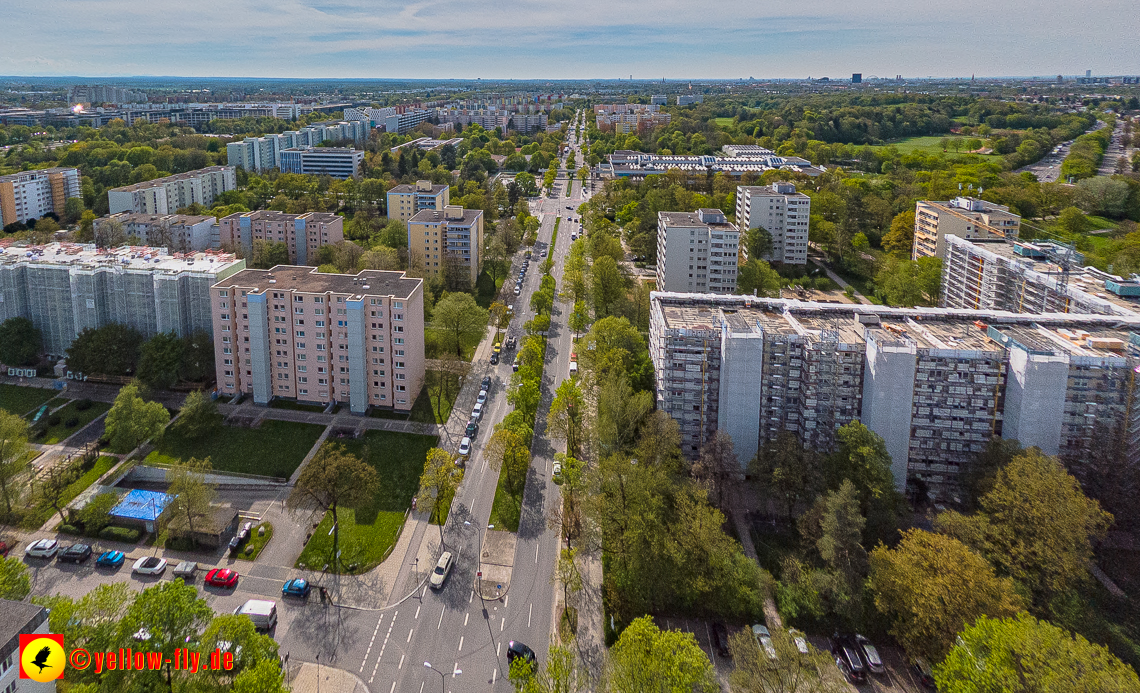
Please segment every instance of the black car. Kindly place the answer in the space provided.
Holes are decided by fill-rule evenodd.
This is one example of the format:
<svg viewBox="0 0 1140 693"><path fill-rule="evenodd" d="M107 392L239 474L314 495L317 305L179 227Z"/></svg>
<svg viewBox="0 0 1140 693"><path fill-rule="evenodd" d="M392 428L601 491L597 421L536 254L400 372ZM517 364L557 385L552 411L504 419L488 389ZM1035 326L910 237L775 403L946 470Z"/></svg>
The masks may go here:
<svg viewBox="0 0 1140 693"><path fill-rule="evenodd" d="M711 633L712 643L717 655L724 659L729 659L731 656L728 646L728 635L727 630L724 624L720 622L716 622L712 624Z"/></svg>
<svg viewBox="0 0 1140 693"><path fill-rule="evenodd" d="M510 641L508 645L507 656L508 664L519 658L522 658L533 665L536 661L536 657L534 651L526 645L520 642L514 641Z"/></svg>
<svg viewBox="0 0 1140 693"><path fill-rule="evenodd" d="M499 362L499 355L493 353L490 358L490 364L493 365L497 365Z"/></svg>
<svg viewBox="0 0 1140 693"><path fill-rule="evenodd" d="M864 662L871 673L877 674L881 674L885 672L884 664L875 646L863 635L855 634L854 641Z"/></svg>
<svg viewBox="0 0 1140 693"><path fill-rule="evenodd" d="M482 385L481 389L489 391L492 380L491 376L485 376L482 381Z"/></svg>
<svg viewBox="0 0 1140 693"><path fill-rule="evenodd" d="M93 553L92 547L85 544L77 543L66 547L59 552L58 556L58 560L63 561L69 561L77 563L81 563L87 560Z"/></svg>
<svg viewBox="0 0 1140 693"><path fill-rule="evenodd" d="M831 651L836 659L836 665L850 683L858 684L866 681L867 669L858 651L858 647L852 638L837 635L831 638Z"/></svg>
<svg viewBox="0 0 1140 693"><path fill-rule="evenodd" d="M474 438L477 434L478 430L478 424L474 421L468 421L465 432L465 436L470 438Z"/></svg>

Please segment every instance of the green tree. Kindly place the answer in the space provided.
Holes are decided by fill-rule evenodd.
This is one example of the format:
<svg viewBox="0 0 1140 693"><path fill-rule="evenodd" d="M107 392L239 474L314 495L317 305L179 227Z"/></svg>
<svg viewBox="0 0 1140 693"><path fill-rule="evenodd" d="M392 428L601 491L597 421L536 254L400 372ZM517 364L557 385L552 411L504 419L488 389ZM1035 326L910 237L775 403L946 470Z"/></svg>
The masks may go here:
<svg viewBox="0 0 1140 693"><path fill-rule="evenodd" d="M1057 693L1063 691L1081 691L1085 693L1137 693L1140 689L1140 679L1135 671L1103 647L1023 612L1015 616L1003 618L980 618L961 633L944 661L933 669L938 689L947 693Z"/></svg>
<svg viewBox="0 0 1140 693"><path fill-rule="evenodd" d="M530 463L530 450L526 440L515 431L503 427L493 433L484 448L484 457L493 468L505 476L506 489L515 501L517 506L521 508L521 500Z"/></svg>
<svg viewBox="0 0 1140 693"><path fill-rule="evenodd" d="M168 389L177 384L184 354L185 345L183 340L172 331L155 335L142 344L138 370L138 379L148 386L161 389Z"/></svg>
<svg viewBox="0 0 1140 693"><path fill-rule="evenodd" d="M27 421L22 417L0 409L0 493L4 497L6 512L10 515L12 511L12 502L20 498L22 489L16 485L23 476L27 463L24 457L28 449L28 430Z"/></svg>
<svg viewBox="0 0 1140 693"><path fill-rule="evenodd" d="M870 558L870 586L874 595L876 607L892 621L892 633L908 652L938 661L949 651L957 635L963 628L981 616L1005 617L1016 613L1022 605L1011 580L998 577L986 560L961 542L948 536L912 529L903 533L902 539L894 549L881 545L872 552Z"/></svg>
<svg viewBox="0 0 1140 693"><path fill-rule="evenodd" d="M1071 206L1062 210L1058 216L1057 221L1058 226L1063 230L1075 236L1086 234L1091 228L1091 223L1082 211L1076 207Z"/></svg>
<svg viewBox="0 0 1140 693"><path fill-rule="evenodd" d="M96 535L111 522L110 511L119 503L119 496L115 493L100 493L93 498L79 511L78 516L85 532L91 535Z"/></svg>
<svg viewBox="0 0 1140 693"><path fill-rule="evenodd" d="M604 255L595 260L590 272L591 281L590 286L591 294L596 316L605 317L611 314L612 307L625 295L626 285L626 278L613 258L608 255Z"/></svg>
<svg viewBox="0 0 1140 693"><path fill-rule="evenodd" d="M875 280L883 296L889 304L908 307L915 306L937 306L941 285L941 259L934 257L924 257L916 261L890 256L877 274Z"/></svg>
<svg viewBox="0 0 1140 693"><path fill-rule="evenodd" d="M284 681L285 675L277 661L267 660L259 661L253 667L243 671L235 678L231 689L232 693L286 693L292 689Z"/></svg>
<svg viewBox="0 0 1140 693"><path fill-rule="evenodd" d="M773 250L773 239L771 233L761 226L748 229L745 236L746 242L745 246L750 260L766 260Z"/></svg>
<svg viewBox="0 0 1140 693"><path fill-rule="evenodd" d="M133 382L121 388L105 420L105 429L113 450L123 453L130 452L146 441L159 436L169 421L170 415L161 403L144 401L140 395L138 386Z"/></svg>
<svg viewBox="0 0 1140 693"><path fill-rule="evenodd" d="M192 440L200 439L216 430L221 424L221 417L215 401L202 391L194 390L186 397L177 420L174 424L174 428L183 436Z"/></svg>
<svg viewBox="0 0 1140 693"><path fill-rule="evenodd" d="M173 661L175 648L183 647L189 639L196 636L209 622L214 613L205 600L200 598L195 587L180 580L159 582L138 594L128 608L125 620L132 629L144 629L149 635L146 646L149 651L162 651L164 661ZM173 690L173 668L167 665L165 675L168 690ZM141 679L157 679L161 674L157 672L138 672L134 675Z"/></svg>
<svg viewBox="0 0 1140 693"><path fill-rule="evenodd" d="M580 300L576 300L571 313L568 317L568 325L573 332L575 338L587 328L589 319L588 310L584 301Z"/></svg>
<svg viewBox="0 0 1140 693"><path fill-rule="evenodd" d="M325 443L314 457L303 469L286 503L288 507L295 509L309 509L314 506L331 514L333 525L333 554L329 557L334 569L338 570L337 555L339 551L339 511L342 506L352 507L370 501L379 488L381 481L376 469L356 456L348 453L342 445Z"/></svg>
<svg viewBox="0 0 1140 693"><path fill-rule="evenodd" d="M0 557L0 599L16 601L23 601L31 591L31 580L28 568L21 560L15 557Z"/></svg>
<svg viewBox="0 0 1140 693"><path fill-rule="evenodd" d="M754 295L762 297L779 297L782 281L780 276L766 261L758 259L749 259L744 265L740 266L737 281L737 293L744 295Z"/></svg>
<svg viewBox="0 0 1140 693"><path fill-rule="evenodd" d="M443 542L443 526L446 513L450 507L455 494L463 477L463 470L456 465L455 457L447 451L440 448L431 448L426 455L424 469L420 478L417 500L417 507L421 510L429 512L430 520L439 526L441 546Z"/></svg>
<svg viewBox="0 0 1140 693"><path fill-rule="evenodd" d="M432 326L444 334L444 348L450 351L454 350L456 356L462 358L463 354L463 346L466 342L478 340L486 330L489 319L488 311L479 306L470 294L457 292L447 294L436 303L432 313Z"/></svg>
<svg viewBox="0 0 1140 693"><path fill-rule="evenodd" d="M730 636L728 644L732 656L734 668L730 676L731 690L738 693L839 693L849 690L841 680L823 675L834 667L834 660L831 655L808 644L808 654L801 653L790 635L781 631L772 634L772 642L776 655L774 659L761 649L750 629L746 627Z"/></svg>
<svg viewBox="0 0 1140 693"><path fill-rule="evenodd" d="M251 262L250 267L260 269L269 269L275 266L289 264L289 253L288 246L283 242L273 242L259 239L253 241Z"/></svg>
<svg viewBox="0 0 1140 693"><path fill-rule="evenodd" d="M1038 606L1045 606L1055 597L1068 593L1088 581L1094 541L1104 536L1113 519L1097 502L1085 496L1076 480L1055 457L1045 455L1037 448L1030 448L1015 457L997 473L992 490L980 499L980 513L968 516L950 512L940 514L936 520L936 528L961 540L983 554L997 567L1000 574L1011 577L1029 590Z"/></svg>
<svg viewBox="0 0 1140 693"><path fill-rule="evenodd" d="M0 363L11 366L30 366L37 364L42 348L42 338L40 332L29 319L22 317L12 317L0 324Z"/></svg>
<svg viewBox="0 0 1140 693"><path fill-rule="evenodd" d="M225 613L214 616L198 639L199 649L203 656L203 662L216 648L234 653L234 668L227 672L214 672L214 684L224 687L226 678L239 675L264 663L271 663L274 669L278 669L278 645L272 637L258 632L251 619L243 616Z"/></svg>
<svg viewBox="0 0 1140 693"><path fill-rule="evenodd" d="M845 479L852 482L858 494L862 513L867 519L866 538L870 544L879 539L886 541L892 539L903 500L896 488L891 467L892 462L883 439L856 419L836 431L838 445L835 452L827 459L825 468L829 488L838 489Z"/></svg>
<svg viewBox="0 0 1140 693"><path fill-rule="evenodd" d="M820 537L816 543L820 555L831 570L836 579L832 597L837 606L837 611L851 622L857 622L862 615L863 585L868 569L867 554L861 543L865 519L860 512L858 494L854 485L850 480L844 480L839 489L828 493L823 499L822 515L820 523Z"/></svg>
<svg viewBox="0 0 1140 693"><path fill-rule="evenodd" d="M692 634L674 630L661 631L648 615L633 621L623 632L611 651L602 689L607 693L638 693L649 691L668 693L713 693L720 690L712 665Z"/></svg>
<svg viewBox="0 0 1140 693"><path fill-rule="evenodd" d="M189 536L196 546L194 535L196 526L200 529L205 521L213 514L213 502L216 494L215 487L206 481L206 476L212 469L209 458L201 459L192 458L179 462L167 471L168 494L173 497L164 513L168 531Z"/></svg>
<svg viewBox="0 0 1140 693"><path fill-rule="evenodd" d="M789 519L793 518L797 507L809 502L825 490L822 457L814 450L805 448L796 435L788 431L781 431L773 441L768 441L750 463L751 474L764 487L769 489L773 498L782 500L787 506L787 515Z"/></svg>
<svg viewBox="0 0 1140 693"><path fill-rule="evenodd" d="M70 370L87 374L119 375L130 375L134 373L138 365L143 338L140 333L126 325L111 323L98 328L85 328L76 338L67 349L67 365Z"/></svg>
<svg viewBox="0 0 1140 693"><path fill-rule="evenodd" d="M882 246L885 251L910 257L912 250L916 215L914 210L907 210L894 216L891 222L889 231L882 237Z"/></svg>
<svg viewBox="0 0 1140 693"><path fill-rule="evenodd" d="M573 457L579 457L583 440L583 419L585 415L583 394L576 380L567 378L560 383L553 398L548 416L548 432L551 438L566 441L568 454Z"/></svg>
<svg viewBox="0 0 1140 693"><path fill-rule="evenodd" d="M215 366L214 347L212 337L209 333L203 330L197 330L184 340L183 356L179 369L179 379L185 382L199 383L213 380L216 374Z"/></svg>

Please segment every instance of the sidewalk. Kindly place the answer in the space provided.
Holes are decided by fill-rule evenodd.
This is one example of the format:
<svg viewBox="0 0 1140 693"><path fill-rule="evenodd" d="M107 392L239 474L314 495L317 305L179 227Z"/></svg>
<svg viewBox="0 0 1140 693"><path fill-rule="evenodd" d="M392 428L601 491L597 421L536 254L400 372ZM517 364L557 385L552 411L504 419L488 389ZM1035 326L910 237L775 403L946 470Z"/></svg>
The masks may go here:
<svg viewBox="0 0 1140 693"><path fill-rule="evenodd" d="M294 693L315 693L319 691L323 693L370 693L369 689L362 680L350 672L336 668L308 662L286 665L286 682Z"/></svg>

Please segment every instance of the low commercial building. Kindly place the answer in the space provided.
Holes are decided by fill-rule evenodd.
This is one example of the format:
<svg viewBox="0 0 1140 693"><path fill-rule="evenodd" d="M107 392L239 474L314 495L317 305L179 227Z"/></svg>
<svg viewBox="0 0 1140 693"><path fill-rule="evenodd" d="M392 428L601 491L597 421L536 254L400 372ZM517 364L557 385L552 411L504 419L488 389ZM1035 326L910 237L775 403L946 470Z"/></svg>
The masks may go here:
<svg viewBox="0 0 1140 693"><path fill-rule="evenodd" d="M76 168L57 167L46 169L25 171L9 175L0 176L0 227L15 223L41 218L50 212L62 216L67 199L81 196L80 174Z"/></svg>
<svg viewBox="0 0 1140 693"><path fill-rule="evenodd" d="M781 432L790 431L806 445L825 451L833 448L835 429L857 419L884 439L898 488L922 486L944 500L958 493L960 467L976 458L993 438L1014 439L1071 462L1110 446L1131 463L1140 460L1140 421L1133 414L1139 404L1135 372L1140 363L1140 317L1058 314L1027 315L1003 312L800 302L796 300L654 292L651 297L650 351L656 374L658 407L673 416L681 426L683 452L692 458L719 429L731 435L742 464Z"/></svg>
<svg viewBox="0 0 1140 693"><path fill-rule="evenodd" d="M137 238L141 245L161 247L176 252L202 251L212 247L212 240L218 225L216 217L203 215L182 215L176 214L164 215L121 212L94 220L94 228L97 236L105 231L104 226L110 224L120 224L126 239Z"/></svg>
<svg viewBox="0 0 1140 693"><path fill-rule="evenodd" d="M219 222L219 241L222 247L235 249L240 247L246 257L252 257L254 241L260 240L275 243L284 243L288 246L290 263L315 264L319 248L325 245L335 244L343 241L343 218L333 213L316 212L293 214L269 210L260 211L235 213L222 218Z"/></svg>
<svg viewBox="0 0 1140 693"><path fill-rule="evenodd" d="M449 203L449 185L435 184L427 180L420 180L414 185L407 184L397 185L387 192L387 210L389 218L399 219L406 222L421 211L426 210L442 211Z"/></svg>
<svg viewBox="0 0 1140 693"><path fill-rule="evenodd" d="M108 190L109 213L129 212L160 215L172 214L195 203L209 207L218 195L237 188L234 166L214 166Z"/></svg>
<svg viewBox="0 0 1140 693"><path fill-rule="evenodd" d="M182 337L212 329L209 301L209 286L246 266L244 260L238 260L231 254L214 251L169 255L164 248L124 246L106 250L83 244L55 243L42 246L5 245L0 251L0 322L12 317L26 317L41 331L45 353L61 357L81 331L113 323L125 324L137 330L145 337L172 331Z"/></svg>
<svg viewBox="0 0 1140 693"><path fill-rule="evenodd" d="M679 291L693 293L734 293L736 289L739 248L739 233L736 226L728 222L720 209L701 209L696 212L658 212L657 287L663 291Z"/></svg>
<svg viewBox="0 0 1140 693"><path fill-rule="evenodd" d="M750 229L762 227L770 234L772 243L771 251L762 259L789 264L806 264L807 258L809 222L811 200L806 194L796 192L795 184L778 182L764 187L744 186L737 187L736 203L736 222L745 233Z"/></svg>
<svg viewBox="0 0 1140 693"><path fill-rule="evenodd" d="M422 278L409 278L402 272L364 270L355 275L319 273L314 267L278 266L270 270L243 270L215 284L210 290L213 312L218 394L228 398L240 393L252 394L255 403L266 404L275 397L313 403L348 402L353 413L362 414L371 406L409 412L423 384L425 370Z"/></svg>
<svg viewBox="0 0 1140 693"><path fill-rule="evenodd" d="M980 242L1004 242L1008 239L1017 239L1020 229L1020 216L1010 212L1008 207L971 197L959 197L949 201L917 201L916 206L916 216L912 256L913 260L931 256L945 258L945 237L952 234L965 239Z"/></svg>
<svg viewBox="0 0 1140 693"><path fill-rule="evenodd" d="M50 632L49 613L43 606L19 601L0 599L0 659L0 691L7 693L49 693L57 690L55 679L45 683L20 678L20 635L46 634Z"/></svg>
<svg viewBox="0 0 1140 693"><path fill-rule="evenodd" d="M413 258L422 256L425 276L437 276L442 273L450 281L469 282L469 286L474 287L482 267L483 228L484 220L482 210L466 210L461 206L447 205L442 211L423 209L408 220L408 234L409 252Z"/></svg>
<svg viewBox="0 0 1140 693"><path fill-rule="evenodd" d="M280 169L286 173L296 173L312 175L327 175L338 179L360 178L365 152L354 148L301 146L288 149L281 152Z"/></svg>
<svg viewBox="0 0 1140 693"><path fill-rule="evenodd" d="M826 170L821 166L813 166L810 161L797 157L786 157L773 154L722 156L705 155L651 154L628 150L620 150L606 156L608 160L597 165L594 173L601 178L628 178L632 180L642 180L649 175L662 175L672 171L678 171L689 176L706 176L710 173L721 173L738 180L749 174L756 176L772 170L781 170L813 176L819 175Z"/></svg>

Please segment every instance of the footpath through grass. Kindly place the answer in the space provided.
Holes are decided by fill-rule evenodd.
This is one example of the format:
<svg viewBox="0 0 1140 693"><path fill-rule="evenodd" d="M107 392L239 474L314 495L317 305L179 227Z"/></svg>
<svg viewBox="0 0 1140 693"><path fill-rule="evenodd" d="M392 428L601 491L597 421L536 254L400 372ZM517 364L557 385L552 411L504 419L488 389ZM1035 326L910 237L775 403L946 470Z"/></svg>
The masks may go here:
<svg viewBox="0 0 1140 693"><path fill-rule="evenodd" d="M111 405L103 402L89 402L88 408L81 410L77 408L78 400L71 402L50 416L59 417L60 423L47 428L43 437L36 438L33 442L41 444L54 444L66 439L83 428L105 412L109 410ZM74 418L76 423L68 427L68 422Z"/></svg>
<svg viewBox="0 0 1140 693"><path fill-rule="evenodd" d="M198 441L187 439L175 428L168 428L157 445L157 449L149 454L145 461L170 464L193 457L200 458L210 457L213 469L232 472L287 478L295 471L323 431L323 425L266 420L256 429L242 428L221 425Z"/></svg>
<svg viewBox="0 0 1140 693"><path fill-rule="evenodd" d="M341 572L363 573L382 561L397 540L405 515L417 490L428 450L438 444L438 437L385 431L369 431L359 439L336 442L343 445L348 452L359 456L377 470L380 478L380 489L370 501L356 508L339 508L339 533L341 553ZM332 514L327 512L299 557L297 562L318 570L326 564L331 564L333 555L333 538L329 533L332 526Z"/></svg>
<svg viewBox="0 0 1140 693"><path fill-rule="evenodd" d="M118 461L116 457L104 456L97 459L93 467L69 485L60 500L59 507L64 507L82 493L113 467ZM57 511L43 499L32 498L36 505L22 518L20 525L23 529L32 530L39 529Z"/></svg>
<svg viewBox="0 0 1140 693"><path fill-rule="evenodd" d="M9 384L0 384L0 409L20 416L24 416L59 393L55 390L42 388L26 387Z"/></svg>

